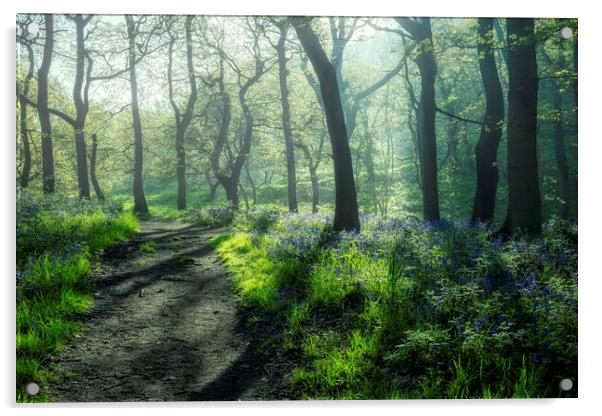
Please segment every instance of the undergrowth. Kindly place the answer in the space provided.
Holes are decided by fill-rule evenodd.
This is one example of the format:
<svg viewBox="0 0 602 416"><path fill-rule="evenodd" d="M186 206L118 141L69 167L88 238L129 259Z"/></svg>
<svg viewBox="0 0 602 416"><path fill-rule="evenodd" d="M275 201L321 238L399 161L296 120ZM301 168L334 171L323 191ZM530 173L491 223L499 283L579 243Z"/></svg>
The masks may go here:
<svg viewBox="0 0 602 416"><path fill-rule="evenodd" d="M578 391L563 392L557 387L561 378L577 379L577 226L554 220L545 225L543 238L532 240L517 238L506 241L493 237L489 228L459 223L433 223L364 217L362 233L332 233L328 225L332 219L323 215L280 213L274 210L251 210L234 218L234 233L213 240L218 252L232 274L242 305L269 313L286 323L280 346L299 363L289 380L303 398L333 399L486 398L575 397Z"/></svg>
<svg viewBox="0 0 602 416"><path fill-rule="evenodd" d="M90 201L52 197L20 192L17 196L16 305L16 397L18 402L45 401L49 399L44 388L46 382L55 376L44 366L50 356L60 350L62 344L79 330L79 325L73 317L88 310L91 305L87 278L96 255L105 247L123 241L138 229L138 222L133 214L113 205ZM41 386L40 394L33 396L26 395L25 386L32 381Z"/></svg>

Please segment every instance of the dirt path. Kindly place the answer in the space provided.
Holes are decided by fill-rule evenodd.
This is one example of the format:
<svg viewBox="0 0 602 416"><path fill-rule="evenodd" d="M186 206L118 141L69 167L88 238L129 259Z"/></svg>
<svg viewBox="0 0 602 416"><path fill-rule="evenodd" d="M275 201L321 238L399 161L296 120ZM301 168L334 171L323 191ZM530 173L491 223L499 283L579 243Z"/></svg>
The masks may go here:
<svg viewBox="0 0 602 416"><path fill-rule="evenodd" d="M95 286L93 310L83 317L84 332L67 345L51 364L59 376L59 380L48 387L52 400L59 402L225 400L271 400L288 398L282 381L286 366L277 362L275 351L261 347L269 344L262 336L246 327L226 272L209 245L209 239L224 230L208 231L171 221L153 219L141 222L142 231L127 244L108 250L99 269L92 275ZM151 241L156 242L156 251L145 254L140 251L140 245Z"/></svg>

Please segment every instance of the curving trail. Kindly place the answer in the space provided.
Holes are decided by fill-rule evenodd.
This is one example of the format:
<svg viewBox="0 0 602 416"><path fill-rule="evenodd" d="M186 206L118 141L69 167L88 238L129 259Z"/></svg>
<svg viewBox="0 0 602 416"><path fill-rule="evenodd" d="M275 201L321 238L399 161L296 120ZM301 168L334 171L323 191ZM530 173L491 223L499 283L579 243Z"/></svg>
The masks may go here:
<svg viewBox="0 0 602 416"><path fill-rule="evenodd" d="M54 402L153 401L224 400L270 400L290 398L283 381L288 365L277 361L277 353L268 347L269 334L249 329L239 309L227 273L209 244L210 239L224 230L206 230L168 220L150 219L141 222L142 231L126 244L107 250L98 269L92 276L94 286L94 308L82 318L85 331L72 340L50 364L59 377L57 381L46 387ZM151 241L157 243L155 252L145 254L140 251L140 245Z"/></svg>

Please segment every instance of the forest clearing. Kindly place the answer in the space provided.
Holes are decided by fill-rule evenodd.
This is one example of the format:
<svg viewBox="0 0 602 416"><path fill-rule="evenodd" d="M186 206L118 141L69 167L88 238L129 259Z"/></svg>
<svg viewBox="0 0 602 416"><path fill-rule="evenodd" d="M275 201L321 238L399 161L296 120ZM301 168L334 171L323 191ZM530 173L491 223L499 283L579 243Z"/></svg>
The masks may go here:
<svg viewBox="0 0 602 416"><path fill-rule="evenodd" d="M21 14L17 15L16 374L18 402L79 402L340 399L535 398L577 397L578 216L577 165L577 19L293 17Z"/></svg>

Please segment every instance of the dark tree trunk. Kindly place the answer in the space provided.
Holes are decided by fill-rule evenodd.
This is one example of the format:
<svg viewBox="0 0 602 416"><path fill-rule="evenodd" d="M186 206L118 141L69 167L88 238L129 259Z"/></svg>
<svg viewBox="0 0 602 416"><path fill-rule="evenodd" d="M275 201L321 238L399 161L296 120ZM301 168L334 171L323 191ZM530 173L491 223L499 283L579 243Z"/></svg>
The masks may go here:
<svg viewBox="0 0 602 416"><path fill-rule="evenodd" d="M309 170L310 172L311 185L312 193L312 213L318 213L318 207L320 199L319 198L319 185L317 173L315 168L310 164Z"/></svg>
<svg viewBox="0 0 602 416"><path fill-rule="evenodd" d="M86 96L82 97L82 88L84 84L85 68L85 58L84 31L85 27L90 20L90 16L84 18L80 13L73 17L76 28L76 66L75 81L73 91L73 97L76 113L75 123L73 124L76 149L77 171L79 191L80 198L90 199L90 190L88 174L87 157L85 138L85 122L88 111L88 101Z"/></svg>
<svg viewBox="0 0 602 416"><path fill-rule="evenodd" d="M173 94L173 83L172 74L174 38L172 36L169 48L168 77L170 102L174 110L176 122L176 142L175 144L176 152L177 200L177 210L186 210L186 163L185 140L185 134L191 122L197 97L197 87L194 67L192 45L192 24L193 16L187 16L185 26L186 50L188 77L190 88L190 93L188 99L186 108L182 115L175 101Z"/></svg>
<svg viewBox="0 0 602 416"><path fill-rule="evenodd" d="M286 65L287 61L285 44L287 35L287 25L285 21L280 27L280 36L276 47L278 59L279 71L279 79L281 96L282 120L285 144L287 167L288 191L288 203L290 212L297 212L298 208L296 192L296 174L294 150L292 131L290 123L289 93L287 83L287 79L288 71Z"/></svg>
<svg viewBox="0 0 602 416"><path fill-rule="evenodd" d="M224 178L220 183L222 184L226 193L226 197L229 202L232 206L236 208L239 206L238 181L233 180Z"/></svg>
<svg viewBox="0 0 602 416"><path fill-rule="evenodd" d="M349 230L359 231L360 226L356 191L351 156L342 105L334 67L329 61L318 39L307 22L293 17L293 23L298 37L319 79L320 89L324 104L325 114L333 152L335 184L335 214L333 226L334 231Z"/></svg>
<svg viewBox="0 0 602 416"><path fill-rule="evenodd" d="M23 159L23 165L19 181L21 188L27 188L29 184L31 169L31 151L27 126L27 101L25 97L27 97L29 93L30 82L33 77L34 70L33 51L30 45L26 44L25 46L28 52L28 70L22 84L21 94L19 96L19 109L20 133L22 145Z"/></svg>
<svg viewBox="0 0 602 416"><path fill-rule="evenodd" d="M537 130L537 104L538 80L534 33L534 20L527 18L507 18L508 61L509 81L508 104L508 209L505 221L499 233L510 233L523 232L530 236L538 236L541 232L541 199L538 179L537 148L536 138Z"/></svg>
<svg viewBox="0 0 602 416"><path fill-rule="evenodd" d="M131 106L135 139L134 144L134 174L133 183L134 205L134 211L140 213L148 213L148 206L145 197L143 185L143 145L142 130L139 111L137 82L135 65L136 59L136 31L134 22L132 16L126 15L125 18L128 32L129 48L129 65L131 93Z"/></svg>
<svg viewBox="0 0 602 416"><path fill-rule="evenodd" d="M54 164L52 135L48 105L48 76L51 64L54 40L53 18L53 14L44 14L46 39L44 45L42 62L38 71L38 83L37 106L41 130L42 152L43 190L46 193L53 193L55 189Z"/></svg>
<svg viewBox="0 0 602 416"><path fill-rule="evenodd" d="M400 18L399 23L413 38L417 43L417 55L415 59L421 76L421 87L420 100L417 113L417 133L421 154L421 176L423 199L423 215L425 220L438 220L440 216L439 211L437 153L435 121L436 113L435 90L436 65L433 53L433 47L430 18L426 17L419 20L414 20L407 18Z"/></svg>
<svg viewBox="0 0 602 416"><path fill-rule="evenodd" d="M475 149L477 180L472 216L472 221L492 222L494 215L497 188L499 177L497 158L497 153L502 134L504 115L504 106L503 93L495 62L493 32L493 18L479 18L479 30L478 53L480 70L485 93L486 103L485 117L478 142Z"/></svg>
<svg viewBox="0 0 602 416"><path fill-rule="evenodd" d="M570 214L570 197L569 176L564 137L563 108L563 99L561 89L562 80L558 80L552 95L554 110L556 114L554 127L555 152L558 174L559 208L559 217L567 221ZM560 36L559 42L558 69L562 71L566 69L565 48L564 49L565 40Z"/></svg>
<svg viewBox="0 0 602 416"><path fill-rule="evenodd" d="M103 194L97 179L96 173L97 151L97 135L92 133L92 147L90 161L90 178L94 188L94 190L99 200L104 201L105 198Z"/></svg>

